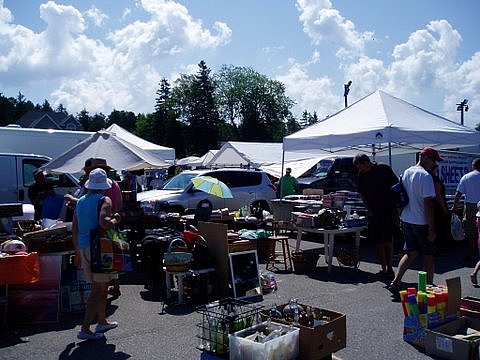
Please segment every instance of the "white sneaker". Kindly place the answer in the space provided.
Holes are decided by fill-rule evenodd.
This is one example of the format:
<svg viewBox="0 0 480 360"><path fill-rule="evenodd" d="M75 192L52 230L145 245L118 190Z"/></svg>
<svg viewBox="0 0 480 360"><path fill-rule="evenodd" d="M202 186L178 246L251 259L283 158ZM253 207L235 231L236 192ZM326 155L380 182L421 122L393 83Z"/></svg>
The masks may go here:
<svg viewBox="0 0 480 360"><path fill-rule="evenodd" d="M83 331L79 331L77 335L77 338L80 340L99 340L104 338L106 336L102 333L88 333Z"/></svg>
<svg viewBox="0 0 480 360"><path fill-rule="evenodd" d="M105 325L99 324L96 325L96 333L102 333L104 332L115 328L118 327L118 322L114 321L114 322L109 323Z"/></svg>

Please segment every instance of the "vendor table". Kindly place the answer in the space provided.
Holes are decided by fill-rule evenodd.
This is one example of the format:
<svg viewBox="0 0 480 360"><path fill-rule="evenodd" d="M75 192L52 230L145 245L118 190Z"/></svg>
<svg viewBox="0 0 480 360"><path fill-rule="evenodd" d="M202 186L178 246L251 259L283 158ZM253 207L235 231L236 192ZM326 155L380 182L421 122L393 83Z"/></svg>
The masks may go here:
<svg viewBox="0 0 480 360"><path fill-rule="evenodd" d="M177 283L178 289L178 304L183 304L184 300L184 290L183 281L185 277L190 276L197 276L197 275L210 273L215 271L215 268L197 269L193 269L183 272L173 272L167 271L165 267L164 268L166 276L166 292L167 298L171 298L172 279L174 276L177 277L178 285Z"/></svg>
<svg viewBox="0 0 480 360"><path fill-rule="evenodd" d="M39 258L37 252L32 253L23 255L12 255L0 256L0 285L4 285L4 291L5 295L3 299L0 298L0 304L3 304L4 308L3 319L3 324L7 323L6 322L8 310L8 285L28 284L38 282L40 274Z"/></svg>
<svg viewBox="0 0 480 360"><path fill-rule="evenodd" d="M361 226L363 227L358 227L330 229L317 228L297 227L297 237L295 251L299 251L303 233L323 234L324 238L324 247L325 257L327 261L328 265L328 272L331 273L332 262L334 251L334 241L336 235L341 234L355 233L355 246L357 251L359 250L360 242L360 232L366 228L366 226Z"/></svg>

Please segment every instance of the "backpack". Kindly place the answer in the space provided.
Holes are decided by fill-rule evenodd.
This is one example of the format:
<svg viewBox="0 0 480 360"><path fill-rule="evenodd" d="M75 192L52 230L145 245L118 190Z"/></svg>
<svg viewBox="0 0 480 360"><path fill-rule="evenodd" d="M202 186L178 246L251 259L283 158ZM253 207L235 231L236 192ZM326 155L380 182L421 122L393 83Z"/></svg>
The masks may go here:
<svg viewBox="0 0 480 360"><path fill-rule="evenodd" d="M402 177L400 176L399 182L393 185L390 190L392 197L393 203L399 208L403 208L408 204L409 200L408 194L407 193L403 185L402 181Z"/></svg>

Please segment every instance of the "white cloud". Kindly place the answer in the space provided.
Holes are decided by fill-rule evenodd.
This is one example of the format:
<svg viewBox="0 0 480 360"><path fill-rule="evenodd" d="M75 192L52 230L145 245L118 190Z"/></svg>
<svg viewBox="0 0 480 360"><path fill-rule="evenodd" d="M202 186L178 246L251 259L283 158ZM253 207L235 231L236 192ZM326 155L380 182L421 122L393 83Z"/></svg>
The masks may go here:
<svg viewBox="0 0 480 360"><path fill-rule="evenodd" d="M386 62L369 55L365 45L371 39L373 32L358 32L353 22L342 17L329 0L296 0L304 30L314 45L323 45L326 41L337 46L336 54L340 61L339 69L343 74L345 81L352 80L354 92L349 95L356 100L378 89L382 89L396 96L404 99L433 112L443 113L451 119L458 118L454 104L470 96L470 104L479 103L478 111L473 104L469 112L476 111L476 119L480 113L480 88L480 53L474 54L471 59L463 63L458 63L458 49L462 41L459 33L447 20L434 20L427 24L425 28L413 32L404 43L396 45L391 53L392 61ZM335 84L331 79L311 80L307 73L307 67L294 64L285 75L277 77L284 81L291 96L310 112L317 110L319 115L338 110L338 96L332 96L333 88L341 88L342 84ZM329 95L327 105L323 98L309 99L309 94L323 92ZM428 106L437 103L440 98L444 104L444 109L433 109Z"/></svg>
<svg viewBox="0 0 480 360"><path fill-rule="evenodd" d="M123 21L125 19L131 14L132 10L129 8L125 8L123 12L122 17Z"/></svg>
<svg viewBox="0 0 480 360"><path fill-rule="evenodd" d="M366 32L360 33L356 30L353 22L341 16L339 11L333 8L330 0L297 0L296 6L300 13L299 17L303 24L303 30L310 38L315 46L327 42L337 47L337 56L342 59L363 54L366 42L371 40L373 36L373 32Z"/></svg>
<svg viewBox="0 0 480 360"><path fill-rule="evenodd" d="M110 18L99 9L93 5L85 13L85 15L92 20L95 26L100 27L104 24L104 22Z"/></svg>
<svg viewBox="0 0 480 360"><path fill-rule="evenodd" d="M9 9L5 8L4 5L4 0L0 0L0 24L3 23L9 23L13 21L13 17Z"/></svg>
<svg viewBox="0 0 480 360"><path fill-rule="evenodd" d="M316 79L311 79L307 73L305 65L293 62L287 73L276 77L276 80L280 81L286 85L286 95L293 99L297 102L293 111L298 117L305 109L311 113L315 111L320 119L332 113L332 109L339 109L335 104L339 104L339 97L333 94L331 90L333 87L332 80L327 77L323 77Z"/></svg>
<svg viewBox="0 0 480 360"><path fill-rule="evenodd" d="M216 35L207 29L203 28L201 20L196 20L191 17L186 7L178 3L171 1L142 0L142 6L150 14L150 18L147 22L136 21L121 29L111 33L109 37L120 51L128 52L132 56L140 56L154 57L170 55L191 50L195 48L207 49L227 44L231 37L231 30L225 23L215 22L212 28L216 31Z"/></svg>
<svg viewBox="0 0 480 360"><path fill-rule="evenodd" d="M36 33L25 27L13 24L0 22L0 84L14 78L21 89L28 88L30 84L49 81L59 84L51 94L44 94L53 105L61 103L71 112L77 112L85 108L90 112L110 112L113 108L146 112L152 112L154 104L154 95L161 77L155 67L162 58L173 53L198 49L214 48L227 43L231 36L231 30L223 23L218 22L214 24L211 31L203 27L201 21L192 18L185 7L171 1L151 1L138 2L148 13L150 17L146 22L137 21L110 34L114 46L108 46L100 41L88 38L85 33L86 23L84 16L75 7L60 5L53 1L49 1L40 6L40 17L46 22L46 30ZM97 20L98 25L107 18L97 9L93 7L84 15ZM1 19L11 21L10 11L0 7Z"/></svg>

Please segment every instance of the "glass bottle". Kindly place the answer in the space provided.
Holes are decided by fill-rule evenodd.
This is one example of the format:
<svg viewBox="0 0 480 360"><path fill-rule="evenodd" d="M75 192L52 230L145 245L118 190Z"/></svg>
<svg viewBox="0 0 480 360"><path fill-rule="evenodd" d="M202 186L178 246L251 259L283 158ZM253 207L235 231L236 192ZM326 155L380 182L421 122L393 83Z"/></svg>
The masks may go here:
<svg viewBox="0 0 480 360"><path fill-rule="evenodd" d="M282 314L278 309L277 305L276 304L272 306L269 312L269 316L272 318L280 319L282 318Z"/></svg>
<svg viewBox="0 0 480 360"><path fill-rule="evenodd" d="M303 310L303 307L300 306L297 299L292 298L291 300L290 298L289 304L284 307L283 312L283 316L285 320L291 322L295 321L295 314L299 315ZM298 321L298 316L296 320Z"/></svg>

